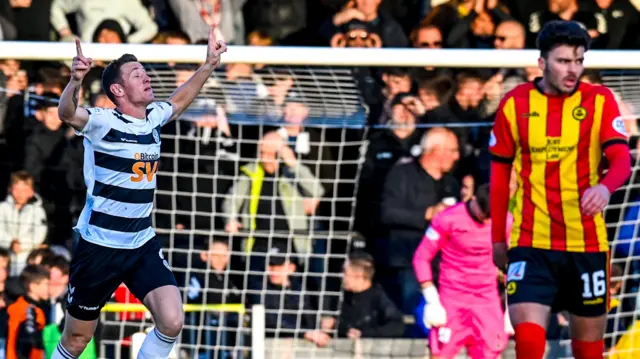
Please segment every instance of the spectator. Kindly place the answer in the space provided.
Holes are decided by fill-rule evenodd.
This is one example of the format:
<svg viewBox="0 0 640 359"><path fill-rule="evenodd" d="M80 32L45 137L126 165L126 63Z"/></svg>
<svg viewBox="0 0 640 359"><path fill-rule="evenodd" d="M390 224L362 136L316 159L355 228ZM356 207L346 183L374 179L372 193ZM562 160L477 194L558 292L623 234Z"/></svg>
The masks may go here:
<svg viewBox="0 0 640 359"><path fill-rule="evenodd" d="M211 1L189 0L167 0L170 6L176 16L181 29L185 32L192 43L200 40L207 39L209 35L209 29L213 27L216 34L216 39L223 40L228 44L241 45L245 44L245 39L244 22L242 10L247 0L217 0Z"/></svg>
<svg viewBox="0 0 640 359"><path fill-rule="evenodd" d="M296 270L296 261L294 257L287 253L286 249L275 247L269 251L268 268L268 280L265 291L261 294L266 314L265 321L267 338L276 336L280 338L293 337L302 337L320 347L327 346L331 338L322 331L314 329L316 325L316 320L310 300L300 286L299 281L292 277Z"/></svg>
<svg viewBox="0 0 640 359"><path fill-rule="evenodd" d="M422 141L423 153L419 159L401 161L391 169L385 181L382 194L381 219L386 231L387 238L378 241L376 248L377 256L376 261L379 265L380 280L386 292L391 294L392 298L405 314L411 314L420 300L420 291L412 267L412 258L427 226L435 215L458 201L460 194L459 183L448 173L459 158L458 142L454 133L444 128L433 128L424 135Z"/></svg>
<svg viewBox="0 0 640 359"><path fill-rule="evenodd" d="M369 32L379 34L383 47L406 47L408 44L408 40L400 24L394 19L379 11L381 0L349 0L342 10L336 14L322 25L320 32L327 42L331 40L335 34L340 32L341 27L347 24L353 20L358 20L369 24Z"/></svg>
<svg viewBox="0 0 640 359"><path fill-rule="evenodd" d="M208 249L200 253L200 259L209 266L205 271L191 274L189 281L187 291L188 302L199 304L213 304L242 303L241 292L242 284L242 279L236 275L231 273L229 267L230 253L229 244L225 241L214 239L209 242Z"/></svg>
<svg viewBox="0 0 640 359"><path fill-rule="evenodd" d="M36 266L27 266L20 275L20 279L26 291L25 295L19 297L16 302L7 307L8 318L7 359L30 358L42 358L44 354L44 347L42 332L46 324L46 314L38 307L41 301L49 299L48 284L49 286L49 274L47 270L42 267Z"/></svg>
<svg viewBox="0 0 640 359"><path fill-rule="evenodd" d="M52 0L10 0L0 2L0 16L4 19L0 22L3 34L11 34L11 28L13 27L17 33L16 40L23 41L49 41L50 24L49 20L51 12ZM5 29L10 30L5 33Z"/></svg>
<svg viewBox="0 0 640 359"><path fill-rule="evenodd" d="M49 297L48 301L42 303L41 307L45 313L47 320L47 324L54 324L58 325L63 322L66 308L67 291L69 280L69 276L70 264L64 257L56 255L51 257L45 261L43 261L43 266L49 270Z"/></svg>
<svg viewBox="0 0 640 359"><path fill-rule="evenodd" d="M471 2L474 6L472 10L455 24L448 35L446 42L448 47L461 48L491 48L493 37L497 23L510 19L505 7L501 6L498 0L477 0Z"/></svg>
<svg viewBox="0 0 640 359"><path fill-rule="evenodd" d="M596 10L596 16L604 18L606 22L608 38L606 43L602 48L609 49L626 49L638 46L636 31L638 24L640 20L638 10L633 6L629 0L595 0Z"/></svg>
<svg viewBox="0 0 640 359"><path fill-rule="evenodd" d="M403 68L384 68L382 75L382 79L385 85L381 92L383 105L379 111L380 115L376 115L377 110L373 110L370 115L370 119L378 118L379 119L371 124L373 125L383 125L387 123L392 112L391 107L395 96L401 93L410 93L413 87L413 83L410 70Z"/></svg>
<svg viewBox="0 0 640 359"><path fill-rule="evenodd" d="M499 23L496 29L495 34L494 42L493 44L495 49L524 49L526 42L526 35L525 28L518 22L514 20L506 20Z"/></svg>
<svg viewBox="0 0 640 359"><path fill-rule="evenodd" d="M20 273L25 264L28 254L43 243L47 234L47 217L43 208L42 201L39 195L34 192L34 180L25 170L12 174L10 182L9 194L4 202L0 203L0 235L2 246L11 249L16 258L13 262L13 274Z"/></svg>
<svg viewBox="0 0 640 359"><path fill-rule="evenodd" d="M442 33L438 27L423 21L413 30L410 36L411 42L414 48L436 49L440 49L444 47L444 45ZM442 67L436 67L426 66L424 67L411 69L417 81L420 81L438 76L451 76L452 74L450 70Z"/></svg>
<svg viewBox="0 0 640 359"><path fill-rule="evenodd" d="M53 244L65 244L70 237L72 225L70 211L71 197L72 193L69 188L66 175L71 164L66 160L71 157L75 157L72 151L82 151L81 146L82 139L76 136L71 128L64 126L58 116L57 101L47 99L37 102L35 118L39 121L38 126L26 140L25 168L33 177L35 185L44 202L48 217L49 231L48 243Z"/></svg>
<svg viewBox="0 0 640 359"><path fill-rule="evenodd" d="M579 6L578 0L548 0L548 6L546 10L533 12L528 19L528 37L527 41L528 47L535 48L537 34L547 22L555 20L563 20L567 21L572 20L582 23L588 30L589 34L592 38L592 42L591 47L600 48L598 42L603 43L602 38L600 41L596 39L601 35L605 35L608 27L606 20L601 14L596 14L593 10L583 6Z"/></svg>
<svg viewBox="0 0 640 359"><path fill-rule="evenodd" d="M325 134L316 128L310 126L304 127L309 117L309 106L306 99L298 92L290 91L287 95L284 101L283 119L284 123L277 132L285 142L294 152L300 163L308 167L312 172L316 178L320 179L323 189L329 196L333 196L333 186L336 176L335 168L330 150L330 148L322 146L323 140ZM304 200L305 215L311 216L315 213L320 201L316 198L308 198ZM331 216L330 210L324 215Z"/></svg>
<svg viewBox="0 0 640 359"><path fill-rule="evenodd" d="M243 10L246 29L247 33L257 30L264 30L277 43L286 43L288 39L293 37L307 26L307 1L291 0L247 0Z"/></svg>
<svg viewBox="0 0 640 359"><path fill-rule="evenodd" d="M383 45L379 34L375 32L375 30L371 28L370 24L359 20L352 20L340 27L342 31L337 32L331 39L330 42L331 47L342 47L365 48L379 48Z"/></svg>
<svg viewBox="0 0 640 359"><path fill-rule="evenodd" d="M370 255L360 252L351 253L344 267L344 294L342 306L337 323L337 330L338 336L355 340L363 338L394 338L401 337L404 333L403 315L379 285L373 283L375 268L373 259ZM335 327L335 320L329 317L329 321L323 321L325 330Z"/></svg>
<svg viewBox="0 0 640 359"><path fill-rule="evenodd" d="M296 232L305 232L310 228L305 209L305 199L319 200L325 193L321 184L308 167L297 160L294 151L283 141L281 136L275 132L269 132L261 140L259 146L259 162L248 164L240 168L242 175L236 180L223 204L223 212L226 219L225 230L230 233L236 233L242 228L252 232L256 231L276 236L267 240L261 239L249 239L246 245L248 251L259 253L267 253L272 246L276 245L287 248L289 233ZM265 269L264 259L257 255L251 255L251 270L261 272ZM308 242L306 237L294 240L296 251L309 252Z"/></svg>
<svg viewBox="0 0 640 359"><path fill-rule="evenodd" d="M106 19L112 19L118 22L124 31L129 43L143 43L151 40L157 33L158 27L151 17L148 11L142 4L140 0L53 0L50 22L63 40L70 39L74 35L66 17L67 15L75 12L78 25L78 34L84 42L91 41L98 26Z"/></svg>
<svg viewBox="0 0 640 359"><path fill-rule="evenodd" d="M393 102L391 119L387 127L373 133L369 140L369 145L359 180L356 221L358 230L370 241L381 232L381 220L380 215L382 190L384 186L385 179L389 171L401 157L419 157L422 152L420 142L424 131L416 128L416 117L402 101L417 100L412 96L406 93L399 93Z"/></svg>

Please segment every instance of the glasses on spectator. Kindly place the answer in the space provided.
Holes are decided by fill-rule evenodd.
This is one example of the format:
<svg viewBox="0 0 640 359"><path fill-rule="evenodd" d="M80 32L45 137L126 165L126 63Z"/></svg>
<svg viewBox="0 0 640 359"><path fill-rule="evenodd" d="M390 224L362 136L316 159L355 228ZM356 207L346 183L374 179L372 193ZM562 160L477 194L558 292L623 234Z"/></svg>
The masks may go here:
<svg viewBox="0 0 640 359"><path fill-rule="evenodd" d="M423 48L441 48L442 46L442 41L426 42L426 41L424 42L420 42L418 43L418 47Z"/></svg>

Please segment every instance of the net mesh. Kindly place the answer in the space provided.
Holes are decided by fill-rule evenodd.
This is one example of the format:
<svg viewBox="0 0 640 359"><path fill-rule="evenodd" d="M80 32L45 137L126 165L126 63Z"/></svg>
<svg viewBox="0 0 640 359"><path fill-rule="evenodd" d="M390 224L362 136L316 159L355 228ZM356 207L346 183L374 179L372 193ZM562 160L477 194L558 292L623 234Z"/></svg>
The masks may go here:
<svg viewBox="0 0 640 359"><path fill-rule="evenodd" d="M265 352L267 358L309 358L340 357L415 358L428 356L424 338L407 339L395 338L371 340L331 339L323 349L310 343L303 333L324 327L322 318L339 314L342 295L342 266L350 250L363 245L354 232L356 194L366 154L368 130L364 124L369 111L362 98L367 88L357 81L361 70L318 67L263 67L257 70L234 64L214 73L197 99L181 119L163 128L161 166L157 174L158 181L154 225L166 248L165 255L175 274L186 304L186 323L176 355L201 358L248 358L252 356L252 304L265 304L266 337ZM637 140L638 86L640 72L611 70L602 72L602 81L616 93L624 106L625 120L632 134L631 145L634 170L630 182L614 194L605 214L612 246L614 308L606 334L608 346L619 346L618 353L633 357L640 352L640 340L635 333L638 290L640 286L640 248L637 243L639 208ZM273 175L289 178L291 197L310 198L322 187L317 203L300 203L301 212L287 213L273 193L252 204L251 184L239 192L238 184L252 178L251 166L260 156L260 139L272 132L279 133L290 145L297 162L309 170L310 176L303 176L299 170L286 174L280 167ZM100 358L127 358L136 344L133 335L153 326L150 316L142 310L141 303L121 286L101 316L99 351ZM157 99L165 99L194 72L194 66L147 65ZM268 287L281 273L265 275L269 263L284 252L296 267L290 271L291 291ZM558 339L550 342L548 350L554 350L558 357L571 357L566 327ZM260 225L252 225L244 210L269 205L268 215L256 218ZM231 231L228 223L230 207L242 226ZM408 327L417 321L409 315L403 318ZM297 126L303 120L302 132L286 131ZM511 344L502 357L514 357ZM288 103L302 104L304 108L293 106L282 106ZM335 337L334 327L326 332ZM293 222L306 224L292 228ZM468 126L462 122L450 126ZM276 246L280 252L269 251Z"/></svg>

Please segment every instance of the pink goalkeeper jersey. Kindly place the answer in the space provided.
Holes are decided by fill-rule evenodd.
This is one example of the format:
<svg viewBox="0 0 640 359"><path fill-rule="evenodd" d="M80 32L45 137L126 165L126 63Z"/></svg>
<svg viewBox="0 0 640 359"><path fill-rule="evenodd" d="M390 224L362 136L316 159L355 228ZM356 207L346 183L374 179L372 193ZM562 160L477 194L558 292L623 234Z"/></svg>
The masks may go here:
<svg viewBox="0 0 640 359"><path fill-rule="evenodd" d="M414 256L413 261L414 270L419 283L432 280L431 262L437 253L441 250L442 258L440 265L439 290L441 298L448 298L463 299L466 305L487 305L487 301L499 298L497 283L497 269L493 262L491 232L491 221L481 223L471 216L466 203L460 203L438 214L432 221L423 238ZM510 233L512 220L510 216L507 225L507 234Z"/></svg>

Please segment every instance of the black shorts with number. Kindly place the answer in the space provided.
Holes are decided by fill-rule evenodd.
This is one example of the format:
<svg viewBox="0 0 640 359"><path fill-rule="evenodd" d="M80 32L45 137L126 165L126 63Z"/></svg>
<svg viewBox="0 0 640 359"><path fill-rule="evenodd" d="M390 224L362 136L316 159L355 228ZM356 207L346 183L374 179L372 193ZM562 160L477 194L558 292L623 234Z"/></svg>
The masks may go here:
<svg viewBox="0 0 640 359"><path fill-rule="evenodd" d="M119 285L124 282L127 287L141 302L148 293L157 288L168 285L177 286L174 276L162 253L161 245L156 238L151 239L142 246L135 249L120 249L101 246L87 241L81 238L77 246L71 263L68 295L67 300L67 309L70 315L77 319L89 321L97 319L101 309L110 298Z"/></svg>
<svg viewBox="0 0 640 359"><path fill-rule="evenodd" d="M589 253L557 251L523 247L517 247L509 250L509 264L507 278L508 304L527 303L537 303L551 307L553 312L566 311L578 316L589 317L596 317L607 313L609 301L609 257L608 252L599 252Z"/></svg>

